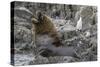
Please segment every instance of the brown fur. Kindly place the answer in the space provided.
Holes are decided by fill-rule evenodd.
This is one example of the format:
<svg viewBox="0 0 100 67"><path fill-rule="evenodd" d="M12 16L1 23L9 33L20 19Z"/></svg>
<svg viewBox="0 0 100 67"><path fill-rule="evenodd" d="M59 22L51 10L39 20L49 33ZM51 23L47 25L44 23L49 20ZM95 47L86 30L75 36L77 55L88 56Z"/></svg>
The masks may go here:
<svg viewBox="0 0 100 67"><path fill-rule="evenodd" d="M35 31L36 35L44 35L45 34L51 37L51 39L52 37L54 41L55 42L51 43L57 47L63 45L60 40L60 38L56 29L54 25L49 17L45 15L41 15L43 16L43 18L40 22L39 19L38 20L39 22L38 23L34 23L37 22L33 20L33 23L35 27Z"/></svg>

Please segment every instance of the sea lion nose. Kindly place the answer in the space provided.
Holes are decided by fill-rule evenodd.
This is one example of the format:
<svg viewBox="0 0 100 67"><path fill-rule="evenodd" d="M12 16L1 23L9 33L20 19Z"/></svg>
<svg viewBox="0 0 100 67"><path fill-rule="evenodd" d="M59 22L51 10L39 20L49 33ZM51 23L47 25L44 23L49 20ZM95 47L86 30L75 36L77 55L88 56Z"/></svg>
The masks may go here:
<svg viewBox="0 0 100 67"><path fill-rule="evenodd" d="M31 18L31 21L34 23L38 23L38 20L34 18Z"/></svg>

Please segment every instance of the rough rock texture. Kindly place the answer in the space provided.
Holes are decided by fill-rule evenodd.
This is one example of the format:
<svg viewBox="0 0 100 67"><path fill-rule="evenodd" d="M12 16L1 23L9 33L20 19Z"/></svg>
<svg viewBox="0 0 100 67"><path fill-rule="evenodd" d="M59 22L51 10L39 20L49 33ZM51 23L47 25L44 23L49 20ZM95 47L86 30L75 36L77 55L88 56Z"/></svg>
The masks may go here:
<svg viewBox="0 0 100 67"><path fill-rule="evenodd" d="M74 5L68 5L48 4L50 5L45 4L35 3L19 2L15 2L15 6L14 9L15 13L14 18L14 22L11 23L14 23L14 42L15 56L14 54L15 65L27 65L38 64L47 63L45 64L52 63L59 63L72 62L89 61L96 61L97 59L97 7L93 6L84 6L78 5L80 6ZM37 52L36 47L34 36L34 32L32 32L32 28L31 17L32 15L36 15L36 11L38 11L39 10L40 10L46 13L45 14L52 18L52 22L53 21L55 26L61 37L62 42L63 42L65 47L69 47L70 46L74 47L77 53L80 57L81 58L77 58L69 56L61 56L47 57L49 58L43 57L41 56L36 53ZM80 16L82 19L82 28L81 30L77 30L76 28L77 22L79 19Z"/></svg>

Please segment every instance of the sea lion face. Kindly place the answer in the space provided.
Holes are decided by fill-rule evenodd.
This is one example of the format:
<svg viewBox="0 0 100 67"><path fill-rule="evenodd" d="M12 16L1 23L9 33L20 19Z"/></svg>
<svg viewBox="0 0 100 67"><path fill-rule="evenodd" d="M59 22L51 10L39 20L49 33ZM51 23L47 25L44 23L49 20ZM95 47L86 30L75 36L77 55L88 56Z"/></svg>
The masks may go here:
<svg viewBox="0 0 100 67"><path fill-rule="evenodd" d="M35 17L33 16L31 20L33 23L42 23L44 19L44 14L40 12L37 12Z"/></svg>
<svg viewBox="0 0 100 67"><path fill-rule="evenodd" d="M40 22L35 18L32 18L31 20L33 24L38 23Z"/></svg>

